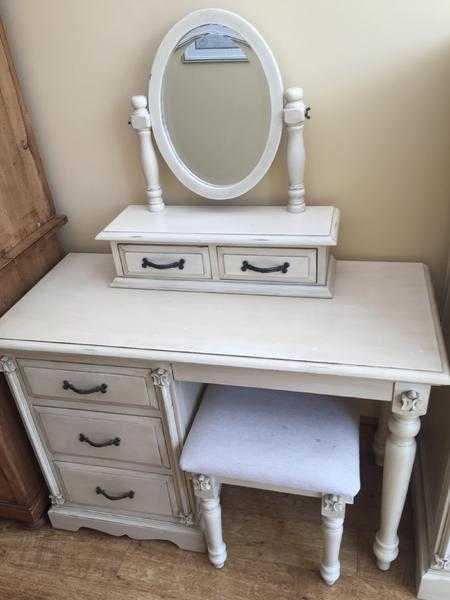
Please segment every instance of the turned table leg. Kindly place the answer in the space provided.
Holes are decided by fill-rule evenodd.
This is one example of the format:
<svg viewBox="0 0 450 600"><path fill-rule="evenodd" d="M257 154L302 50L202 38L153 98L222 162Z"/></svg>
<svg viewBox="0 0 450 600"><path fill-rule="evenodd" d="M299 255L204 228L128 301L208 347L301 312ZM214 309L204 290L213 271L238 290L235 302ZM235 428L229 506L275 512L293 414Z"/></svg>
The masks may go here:
<svg viewBox="0 0 450 600"><path fill-rule="evenodd" d="M223 540L222 533L221 511L220 500L220 484L213 478L202 474L193 476L194 493L199 500L201 515L208 552L210 562L217 568L222 568L226 560L227 556L226 546Z"/></svg>
<svg viewBox="0 0 450 600"><path fill-rule="evenodd" d="M397 532L406 498L416 452L416 442L415 438L420 429L420 416L426 413L429 391L429 386L421 385L395 384L392 412L388 421L388 435L385 448L380 526L379 530L375 537L374 548L378 566L382 570L389 569L391 562L397 557L399 541Z"/></svg>

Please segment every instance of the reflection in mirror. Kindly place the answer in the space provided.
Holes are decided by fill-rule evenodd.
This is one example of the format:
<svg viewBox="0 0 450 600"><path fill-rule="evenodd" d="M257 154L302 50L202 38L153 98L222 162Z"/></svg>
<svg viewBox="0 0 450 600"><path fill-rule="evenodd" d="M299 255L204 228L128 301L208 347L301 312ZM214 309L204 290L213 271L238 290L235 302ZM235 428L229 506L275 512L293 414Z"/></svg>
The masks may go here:
<svg viewBox="0 0 450 600"><path fill-rule="evenodd" d="M257 164L267 144L271 119L271 109L269 89L262 66L256 54L240 34L225 26L213 24L195 28L182 38L173 52L166 66L162 99L162 108L165 125L174 150L189 170L202 180L214 185L230 185L246 178Z"/></svg>

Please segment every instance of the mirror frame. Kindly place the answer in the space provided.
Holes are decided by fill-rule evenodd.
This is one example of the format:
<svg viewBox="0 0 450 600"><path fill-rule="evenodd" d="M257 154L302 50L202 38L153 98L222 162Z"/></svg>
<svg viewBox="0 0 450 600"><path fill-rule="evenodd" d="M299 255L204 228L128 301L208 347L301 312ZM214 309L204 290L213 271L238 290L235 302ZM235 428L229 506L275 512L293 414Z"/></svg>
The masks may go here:
<svg viewBox="0 0 450 600"><path fill-rule="evenodd" d="M279 146L283 124L283 84L278 66L269 46L254 27L240 16L222 9L201 9L188 15L174 25L163 38L154 59L149 85L149 107L152 129L159 149L169 167L182 184L193 192L203 197L220 200L235 198L242 195L254 187L265 175L273 161ZM229 185L218 185L207 182L196 175L186 166L177 153L165 124L162 103L164 76L166 67L171 55L181 38L196 26L215 23L232 28L244 37L260 60L269 90L271 115L267 142L264 150L258 162L251 172L242 180Z"/></svg>

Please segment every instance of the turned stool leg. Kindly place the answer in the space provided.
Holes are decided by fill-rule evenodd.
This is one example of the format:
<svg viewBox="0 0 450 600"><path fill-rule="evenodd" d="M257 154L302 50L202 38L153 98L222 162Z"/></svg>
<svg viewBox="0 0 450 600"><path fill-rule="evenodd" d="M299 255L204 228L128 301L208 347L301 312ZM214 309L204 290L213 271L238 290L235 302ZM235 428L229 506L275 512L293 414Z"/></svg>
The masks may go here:
<svg viewBox="0 0 450 600"><path fill-rule="evenodd" d="M324 537L324 549L323 556L320 568L321 576L328 585L332 585L336 582L340 575L340 569L339 554L343 531L343 526L345 514L345 504L338 495L324 494L322 498L322 526Z"/></svg>
<svg viewBox="0 0 450 600"><path fill-rule="evenodd" d="M227 556L226 546L223 540L222 533L221 511L219 491L220 491L220 486L216 480L206 475L199 474L192 477L195 495L199 499L201 515L203 520L205 537L208 550L209 561L217 568L222 568L226 560Z"/></svg>

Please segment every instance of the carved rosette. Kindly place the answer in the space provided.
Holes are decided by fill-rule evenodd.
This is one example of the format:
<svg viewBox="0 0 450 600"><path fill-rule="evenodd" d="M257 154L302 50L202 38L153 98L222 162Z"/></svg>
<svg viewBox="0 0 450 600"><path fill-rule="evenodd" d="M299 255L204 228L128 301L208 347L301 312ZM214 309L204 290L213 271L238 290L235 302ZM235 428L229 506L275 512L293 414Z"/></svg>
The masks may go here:
<svg viewBox="0 0 450 600"><path fill-rule="evenodd" d="M409 390L409 391L402 393L400 397L400 411L409 413L414 412L420 412L422 405L422 400L420 395L417 391L413 390Z"/></svg>
<svg viewBox="0 0 450 600"><path fill-rule="evenodd" d="M392 404L392 412L400 417L411 418L419 417L426 414L427 406L427 396L424 397L417 389L410 389L396 394Z"/></svg>
<svg viewBox="0 0 450 600"><path fill-rule="evenodd" d="M192 480L195 493L211 491L212 487L212 483L211 478L206 475L201 474L193 477Z"/></svg>
<svg viewBox="0 0 450 600"><path fill-rule="evenodd" d="M11 373L15 371L17 367L15 362L14 359L8 356L4 356L0 358L0 372L9 373Z"/></svg>
<svg viewBox="0 0 450 600"><path fill-rule="evenodd" d="M50 494L50 496L49 497L53 506L60 506L64 505L65 501L65 499L63 495L61 494Z"/></svg>
<svg viewBox="0 0 450 600"><path fill-rule="evenodd" d="M191 512L187 514L182 514L179 516L180 520L180 523L188 527L192 527L194 524L194 516Z"/></svg>
<svg viewBox="0 0 450 600"><path fill-rule="evenodd" d="M433 569L446 571L450 572L450 557L445 556L441 557L437 554L435 554L433 564L432 562L431 568Z"/></svg>
<svg viewBox="0 0 450 600"><path fill-rule="evenodd" d="M340 496L333 494L324 494L322 497L322 515L328 517L343 518L345 514L345 503Z"/></svg>
<svg viewBox="0 0 450 600"><path fill-rule="evenodd" d="M151 372L151 375L154 385L159 388L166 387L170 385L170 380L169 371L163 368L159 368Z"/></svg>

